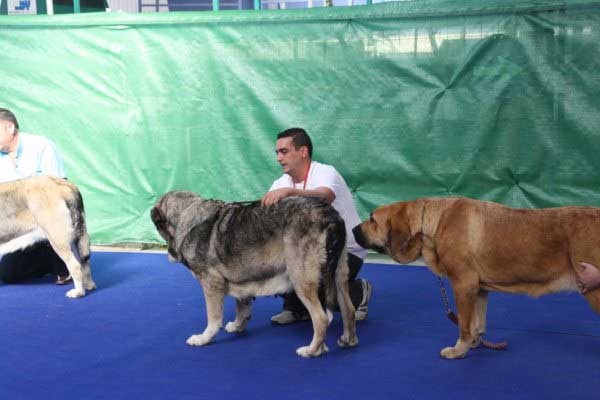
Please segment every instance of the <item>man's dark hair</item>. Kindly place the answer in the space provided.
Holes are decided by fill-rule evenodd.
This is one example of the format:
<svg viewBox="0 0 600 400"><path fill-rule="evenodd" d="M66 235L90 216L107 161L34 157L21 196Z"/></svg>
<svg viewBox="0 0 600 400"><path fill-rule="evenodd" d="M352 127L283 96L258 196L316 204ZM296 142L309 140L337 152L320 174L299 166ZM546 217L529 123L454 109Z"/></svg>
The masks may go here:
<svg viewBox="0 0 600 400"><path fill-rule="evenodd" d="M300 147L305 146L308 148L309 156L312 160L312 152L313 148L312 146L312 142L309 136L305 130L301 128L290 128L281 132L277 135L277 139L292 137L294 145L297 151Z"/></svg>
<svg viewBox="0 0 600 400"><path fill-rule="evenodd" d="M9 110L4 108L0 108L0 120L8 121L13 123L16 129L19 129L19 125L17 120L14 114Z"/></svg>

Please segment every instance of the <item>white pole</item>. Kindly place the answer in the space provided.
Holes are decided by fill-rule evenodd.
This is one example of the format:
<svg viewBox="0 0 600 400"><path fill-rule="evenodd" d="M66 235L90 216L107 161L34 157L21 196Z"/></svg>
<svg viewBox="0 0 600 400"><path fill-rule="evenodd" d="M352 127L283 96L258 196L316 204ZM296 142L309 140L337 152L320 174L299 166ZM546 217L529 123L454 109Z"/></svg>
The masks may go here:
<svg viewBox="0 0 600 400"><path fill-rule="evenodd" d="M47 15L52 15L54 14L53 7L53 0L46 0Z"/></svg>

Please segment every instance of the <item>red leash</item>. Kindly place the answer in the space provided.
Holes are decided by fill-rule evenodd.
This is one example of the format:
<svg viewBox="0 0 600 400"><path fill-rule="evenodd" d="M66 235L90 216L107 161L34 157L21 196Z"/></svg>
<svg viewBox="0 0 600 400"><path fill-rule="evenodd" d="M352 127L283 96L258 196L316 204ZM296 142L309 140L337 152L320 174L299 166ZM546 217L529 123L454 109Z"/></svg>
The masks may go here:
<svg viewBox="0 0 600 400"><path fill-rule="evenodd" d="M440 284L440 288L442 300L444 304L447 317L456 325L458 325L458 318L456 314L450 309L449 303L448 296L443 283L442 278L438 277ZM480 337L479 340L482 345L487 348L495 350L502 350L506 349L508 345L506 341L501 342L497 343L488 341Z"/></svg>

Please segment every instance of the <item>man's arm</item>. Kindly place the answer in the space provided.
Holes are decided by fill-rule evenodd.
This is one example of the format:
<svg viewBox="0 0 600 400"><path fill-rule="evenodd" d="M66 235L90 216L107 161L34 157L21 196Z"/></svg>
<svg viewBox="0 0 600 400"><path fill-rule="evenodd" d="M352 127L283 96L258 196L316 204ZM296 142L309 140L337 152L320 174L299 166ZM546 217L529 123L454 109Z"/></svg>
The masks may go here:
<svg viewBox="0 0 600 400"><path fill-rule="evenodd" d="M269 206L278 202L282 199L290 196L311 197L315 197L320 199L330 205L335 199L335 193L328 187L318 187L314 189L307 190L288 188L282 188L273 190L266 193L261 200L262 205Z"/></svg>

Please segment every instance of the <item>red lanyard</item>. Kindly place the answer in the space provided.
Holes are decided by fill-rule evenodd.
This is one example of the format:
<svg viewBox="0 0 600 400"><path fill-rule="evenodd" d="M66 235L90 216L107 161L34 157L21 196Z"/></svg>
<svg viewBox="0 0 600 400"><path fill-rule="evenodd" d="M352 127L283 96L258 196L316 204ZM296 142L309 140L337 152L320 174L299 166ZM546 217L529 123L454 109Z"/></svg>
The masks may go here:
<svg viewBox="0 0 600 400"><path fill-rule="evenodd" d="M306 186L309 173L311 166L312 163L309 163L308 168L307 166L306 172L304 177L303 190L306 190ZM292 188L295 188L295 185L292 178Z"/></svg>

